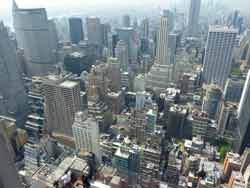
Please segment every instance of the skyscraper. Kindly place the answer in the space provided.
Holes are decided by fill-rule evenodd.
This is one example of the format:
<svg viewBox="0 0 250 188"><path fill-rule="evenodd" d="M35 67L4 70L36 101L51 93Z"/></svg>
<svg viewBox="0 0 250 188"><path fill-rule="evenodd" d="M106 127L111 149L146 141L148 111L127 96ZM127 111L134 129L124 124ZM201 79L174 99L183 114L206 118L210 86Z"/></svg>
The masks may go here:
<svg viewBox="0 0 250 188"><path fill-rule="evenodd" d="M160 92L166 89L171 81L172 81L173 75L173 66L170 61L171 51L169 47L169 43L168 39L169 33L168 27L170 27L169 22L168 24L168 19L165 15L165 14L161 17L160 22L160 24L157 37L157 38L156 59L154 64L149 72L146 76L146 88L148 88L153 89L156 93Z"/></svg>
<svg viewBox="0 0 250 188"><path fill-rule="evenodd" d="M76 149L83 149L89 152L93 152L100 161L101 155L100 157L99 137L99 128L98 124L94 118L87 118L88 114L83 112L77 112L76 114L74 123L72 127L73 134L76 147Z"/></svg>
<svg viewBox="0 0 250 188"><path fill-rule="evenodd" d="M203 65L203 76L205 83L209 84L213 83L219 85L223 90L225 85L225 84L231 70L232 59L234 46L235 46L235 43L237 32L236 30L221 26L210 26L209 29L208 37L206 45L205 55Z"/></svg>
<svg viewBox="0 0 250 188"><path fill-rule="evenodd" d="M77 44L84 39L83 27L82 20L81 18L69 18L69 26L70 32L71 42L75 44Z"/></svg>
<svg viewBox="0 0 250 188"><path fill-rule="evenodd" d="M199 30L199 18L200 14L201 0L191 0L190 5L189 13L188 28L188 32L189 36L196 36L198 34Z"/></svg>
<svg viewBox="0 0 250 188"><path fill-rule="evenodd" d="M209 85L206 92L206 95L203 100L202 111L203 111L208 114L208 117L214 119L215 119L216 115L217 115L219 107L220 107L220 103L222 98L222 92L220 88L215 85Z"/></svg>
<svg viewBox="0 0 250 188"><path fill-rule="evenodd" d="M148 18L144 18L142 21L141 26L141 37L145 39L148 39L149 37L149 22Z"/></svg>
<svg viewBox="0 0 250 188"><path fill-rule="evenodd" d="M168 36L169 32L168 27L168 18L166 16L162 16L160 22L160 26L157 37L157 50L156 59L156 63L163 65L169 64L168 57L169 50L168 49Z"/></svg>
<svg viewBox="0 0 250 188"><path fill-rule="evenodd" d="M10 40L7 30L4 25L0 21L0 114L9 115L14 116L20 124L25 115L26 109L26 96L23 84L21 78L20 71L17 62L17 54L14 42Z"/></svg>
<svg viewBox="0 0 250 188"><path fill-rule="evenodd" d="M101 24L100 19L96 17L87 17L86 20L87 25L87 29L88 43L91 44L92 44L100 46L102 45L102 37L101 26L102 28Z"/></svg>
<svg viewBox="0 0 250 188"><path fill-rule="evenodd" d="M240 101L238 109L238 122L239 144L237 147L238 151L241 153L243 152L245 148L250 146L250 141L249 137L250 131L250 115L249 117L250 111L250 71L248 71L248 72L244 87Z"/></svg>
<svg viewBox="0 0 250 188"><path fill-rule="evenodd" d="M24 49L24 55L27 61L28 73L30 75L43 75L48 73L48 71L52 70L53 66L52 67L53 61L53 50L50 39L50 33L49 22L45 8L29 9L22 9L18 8L17 4L13 0L13 16L14 28L16 33L16 37L18 45L18 48Z"/></svg>
<svg viewBox="0 0 250 188"><path fill-rule="evenodd" d="M130 16L126 14L127 15L123 15L122 20L122 26L125 27L130 27L131 25L130 20Z"/></svg>
<svg viewBox="0 0 250 188"><path fill-rule="evenodd" d="M65 78L59 76L53 75L49 75L43 82L43 91L45 106L45 115L46 121L45 126L45 130L50 133L56 133L71 137L72 137L72 126L75 117L75 113L79 111L81 102L80 101L80 85L78 82L66 80Z"/></svg>
<svg viewBox="0 0 250 188"><path fill-rule="evenodd" d="M123 28L119 28L116 30L118 35L119 40L120 40L124 41L127 45L128 47L129 61L133 61L131 60L135 58L134 56L133 58L134 44L134 31L132 27L121 27Z"/></svg>
<svg viewBox="0 0 250 188"><path fill-rule="evenodd" d="M115 50L115 54L116 58L118 58L121 68L124 71L128 71L129 62L128 59L128 47L126 43L124 41L120 40L117 44Z"/></svg>

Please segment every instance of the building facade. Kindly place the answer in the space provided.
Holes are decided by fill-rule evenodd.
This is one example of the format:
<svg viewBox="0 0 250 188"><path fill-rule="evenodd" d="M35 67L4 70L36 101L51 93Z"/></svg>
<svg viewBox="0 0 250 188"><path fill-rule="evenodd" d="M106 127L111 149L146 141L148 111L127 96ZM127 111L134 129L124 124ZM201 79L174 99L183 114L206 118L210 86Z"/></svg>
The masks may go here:
<svg viewBox="0 0 250 188"><path fill-rule="evenodd" d="M234 47L235 47L235 43L237 32L237 30L221 26L210 26L209 29L208 37L206 45L205 55L203 65L203 76L205 83L209 84L213 83L219 85L223 90L228 77L230 73L231 69L232 60Z"/></svg>

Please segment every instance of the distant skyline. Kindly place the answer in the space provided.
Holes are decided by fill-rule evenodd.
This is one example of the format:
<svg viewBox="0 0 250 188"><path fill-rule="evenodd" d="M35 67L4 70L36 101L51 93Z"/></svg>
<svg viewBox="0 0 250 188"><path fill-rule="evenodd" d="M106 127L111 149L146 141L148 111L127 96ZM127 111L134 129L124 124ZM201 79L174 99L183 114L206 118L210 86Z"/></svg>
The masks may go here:
<svg viewBox="0 0 250 188"><path fill-rule="evenodd" d="M64 16L74 14L79 14L83 15L88 14L95 14L99 15L102 14L109 13L111 8L113 15L116 11L121 14L121 12L117 10L129 11L127 12L139 11L143 12L144 10L149 8L154 9L161 8L161 9L174 7L175 1L173 0L125 0L127 1L121 0L74 0L74 2L71 0L26 0L15 0L21 8L28 8L41 7L46 8L49 17ZM244 12L247 12L249 7L248 0L203 0L205 3L214 1L214 3L219 2L225 4L234 10L235 9L239 9ZM12 0L1 0L0 13L0 20L2 20L8 24L10 24L11 20L11 12ZM176 0L177 9L182 3L180 8L188 8L189 0ZM117 8L114 10L115 6ZM135 10L131 9L135 8Z"/></svg>

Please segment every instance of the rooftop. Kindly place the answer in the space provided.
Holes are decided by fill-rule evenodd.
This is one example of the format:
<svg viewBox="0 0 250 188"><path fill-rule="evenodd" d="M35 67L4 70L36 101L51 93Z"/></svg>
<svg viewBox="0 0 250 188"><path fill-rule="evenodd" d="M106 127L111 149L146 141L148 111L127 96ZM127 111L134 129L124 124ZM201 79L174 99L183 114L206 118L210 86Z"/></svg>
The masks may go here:
<svg viewBox="0 0 250 188"><path fill-rule="evenodd" d="M78 83L73 81L67 81L69 80L63 82L59 85L62 87L68 88L72 88L76 86Z"/></svg>

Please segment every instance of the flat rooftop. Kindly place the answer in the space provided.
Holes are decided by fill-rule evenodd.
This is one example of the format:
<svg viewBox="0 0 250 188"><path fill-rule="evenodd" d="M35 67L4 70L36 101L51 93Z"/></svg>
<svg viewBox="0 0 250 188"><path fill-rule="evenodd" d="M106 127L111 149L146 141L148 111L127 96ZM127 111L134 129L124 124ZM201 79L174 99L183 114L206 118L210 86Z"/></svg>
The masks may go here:
<svg viewBox="0 0 250 188"><path fill-rule="evenodd" d="M63 82L59 85L62 87L68 88L72 88L76 86L78 83L73 81L67 81L69 80Z"/></svg>

